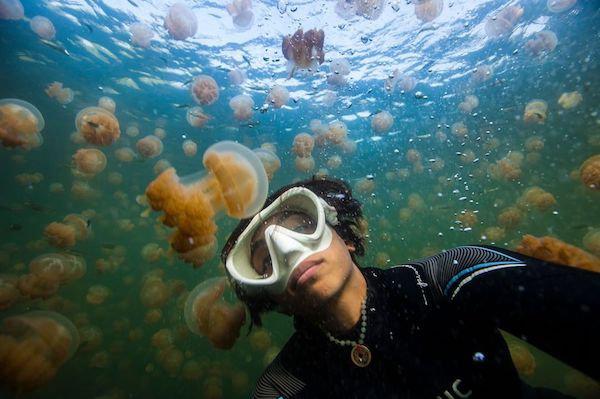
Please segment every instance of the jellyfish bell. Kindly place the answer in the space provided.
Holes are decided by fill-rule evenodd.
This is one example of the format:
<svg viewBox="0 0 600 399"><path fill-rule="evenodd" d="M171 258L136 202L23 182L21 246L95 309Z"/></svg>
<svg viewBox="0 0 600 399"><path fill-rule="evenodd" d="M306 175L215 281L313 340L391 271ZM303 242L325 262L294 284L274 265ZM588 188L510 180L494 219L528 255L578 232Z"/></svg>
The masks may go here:
<svg viewBox="0 0 600 399"><path fill-rule="evenodd" d="M240 69L234 69L228 72L228 77L231 83L232 84L238 86L242 84L247 78L246 72Z"/></svg>
<svg viewBox="0 0 600 399"><path fill-rule="evenodd" d="M104 96L99 98L98 103L98 107L103 108L113 114L115 113L116 109L116 102L111 98L107 96Z"/></svg>
<svg viewBox="0 0 600 399"><path fill-rule="evenodd" d="M310 134L306 133L300 133L295 136L292 149L293 153L299 157L310 157L315 144L314 139Z"/></svg>
<svg viewBox="0 0 600 399"><path fill-rule="evenodd" d="M485 82L491 78L493 74L493 71L491 67L487 65L479 65L478 67L474 69L472 74L470 78L472 82L476 84Z"/></svg>
<svg viewBox="0 0 600 399"><path fill-rule="evenodd" d="M86 239L90 233L88 222L79 215L75 214L70 214L64 217L63 222L52 222L45 227L44 234L51 245L60 248L65 248L74 246L77 241Z"/></svg>
<svg viewBox="0 0 600 399"><path fill-rule="evenodd" d="M234 0L225 7L232 18L233 23L237 28L242 29L249 29L252 25L254 21L254 14L252 11L252 0Z"/></svg>
<svg viewBox="0 0 600 399"><path fill-rule="evenodd" d="M0 99L0 140L5 147L10 148L19 148L27 150L41 146L43 142L43 138L40 132L43 130L45 123L43 117L37 108L31 104L25 101L17 99Z"/></svg>
<svg viewBox="0 0 600 399"><path fill-rule="evenodd" d="M194 78L190 88L193 99L200 105L208 105L212 104L218 100L219 96L219 88L215 80L211 77L207 75L201 75Z"/></svg>
<svg viewBox="0 0 600 399"><path fill-rule="evenodd" d="M296 69L313 69L324 62L324 53L323 48L325 36L323 30L312 29L305 32L300 28L292 35L285 36L282 41L282 52L284 56L290 63L291 68L290 77L294 75Z"/></svg>
<svg viewBox="0 0 600 399"><path fill-rule="evenodd" d="M24 18L24 9L22 4L20 0L0 0L0 19L9 20L19 20Z"/></svg>
<svg viewBox="0 0 600 399"><path fill-rule="evenodd" d="M85 275L87 268L86 263L83 257L74 254L66 253L49 253L38 256L30 262L29 267L30 273L35 274L51 274L56 277L57 277L60 284L66 284L75 280L79 279Z"/></svg>
<svg viewBox="0 0 600 399"><path fill-rule="evenodd" d="M48 18L41 16L34 16L30 21L30 27L32 31L38 35L41 39L48 40L53 40L56 34L56 30L52 22Z"/></svg>
<svg viewBox="0 0 600 399"><path fill-rule="evenodd" d="M172 248L189 262L199 267L213 251L216 242L215 235L217 227L213 219L219 211L223 210L232 218L246 218L254 214L259 210L266 197L268 186L268 181L265 170L259 158L249 149L237 143L229 141L223 141L213 145L206 150L203 156L203 162L206 172L182 178L177 175L175 169L169 167L145 188L148 201L153 210L165 212L162 220L165 226L177 228L170 239Z"/></svg>
<svg viewBox="0 0 600 399"><path fill-rule="evenodd" d="M137 141L136 148L139 154L144 158L153 158L157 157L161 155L163 150L163 144L161 140L157 137L153 135L149 135Z"/></svg>
<svg viewBox="0 0 600 399"><path fill-rule="evenodd" d="M548 106L544 100L534 99L529 102L526 106L524 112L523 119L525 123L529 123L544 124L546 120L547 116Z"/></svg>
<svg viewBox="0 0 600 399"><path fill-rule="evenodd" d="M192 157L196 155L197 151L197 144L192 140L188 139L184 141L182 145L182 149L184 153L184 155L188 157Z"/></svg>
<svg viewBox="0 0 600 399"><path fill-rule="evenodd" d="M295 162L295 166L296 170L302 173L308 173L314 170L315 168L315 161L311 154L310 156L302 157L296 157Z"/></svg>
<svg viewBox="0 0 600 399"><path fill-rule="evenodd" d="M257 155L264 167L268 180L271 181L276 171L280 169L281 165L281 162L278 156L274 152L269 149L260 147L252 150Z"/></svg>
<svg viewBox="0 0 600 399"><path fill-rule="evenodd" d="M247 120L251 118L253 114L254 101L249 95L240 94L232 98L229 103L230 108L233 110L235 119L241 121Z"/></svg>
<svg viewBox="0 0 600 399"><path fill-rule="evenodd" d="M6 274L0 274L0 311L6 310L13 306L21 298L21 294L18 288L18 277Z"/></svg>
<svg viewBox="0 0 600 399"><path fill-rule="evenodd" d="M458 107L461 112L469 114L470 113L476 108L479 106L479 100L477 96L473 95L467 95L461 103L459 103Z"/></svg>
<svg viewBox="0 0 600 399"><path fill-rule="evenodd" d="M92 177L100 173L105 169L107 162L106 156L100 150L92 148L85 148L77 150L72 158L74 167L77 172L87 177Z"/></svg>
<svg viewBox="0 0 600 399"><path fill-rule="evenodd" d="M344 86L347 82L346 77L350 72L350 65L348 61L344 58L333 59L329 65L330 73L327 78L328 83L333 86Z"/></svg>
<svg viewBox="0 0 600 399"><path fill-rule="evenodd" d="M170 298L170 292L169 288L162 278L158 276L146 275L143 280L142 287L140 291L140 302L146 307L152 309L158 309L164 306Z"/></svg>
<svg viewBox="0 0 600 399"><path fill-rule="evenodd" d="M443 10L443 0L415 0L415 16L422 22L430 22L440 16Z"/></svg>
<svg viewBox="0 0 600 399"><path fill-rule="evenodd" d="M385 80L384 85L385 91L392 92L399 88L403 92L409 92L415 89L417 83L416 79L412 76L405 74L401 73L399 69L395 69L389 77Z"/></svg>
<svg viewBox="0 0 600 399"><path fill-rule="evenodd" d="M72 102L74 97L74 93L72 89L68 88L63 88L63 83L54 81L46 87L45 92L49 97L54 98L62 105L66 105Z"/></svg>
<svg viewBox="0 0 600 399"><path fill-rule="evenodd" d="M525 48L529 54L535 57L539 57L547 54L551 52L556 48L558 41L556 34L553 32L548 30L544 30L535 33L533 38L529 40L525 43Z"/></svg>
<svg viewBox="0 0 600 399"><path fill-rule="evenodd" d="M591 157L584 161L579 170L579 175L583 184L587 187L594 190L600 190L600 154Z"/></svg>
<svg viewBox="0 0 600 399"><path fill-rule="evenodd" d="M186 115L186 120L190 126L198 128L202 128L210 118L207 114L205 114L202 108L198 106L188 108Z"/></svg>
<svg viewBox="0 0 600 399"><path fill-rule="evenodd" d="M75 124L77 129L88 143L100 146L107 146L113 144L120 136L120 131L119 122L113 114L104 108L98 107L87 107L80 111L76 117Z"/></svg>
<svg viewBox="0 0 600 399"><path fill-rule="evenodd" d="M116 149L114 153L116 158L120 162L128 163L134 161L137 157L135 153L131 148L127 147L122 147L117 149Z"/></svg>
<svg viewBox="0 0 600 399"><path fill-rule="evenodd" d="M139 125L135 122L132 122L127 126L126 131L127 136L131 137L135 137L139 135L140 131L139 129Z"/></svg>
<svg viewBox="0 0 600 399"><path fill-rule="evenodd" d="M346 139L348 132L346 124L341 121L337 120L329 123L327 132L325 133L327 141L331 142L332 144L339 145L343 143Z"/></svg>
<svg viewBox="0 0 600 399"><path fill-rule="evenodd" d="M131 40L133 44L143 48L149 47L154 36L154 33L148 25L138 22L134 23L129 28L131 35Z"/></svg>
<svg viewBox="0 0 600 399"><path fill-rule="evenodd" d="M280 108L284 106L288 102L289 98L289 92L284 86L278 85L274 85L270 90L268 95L264 103L271 105L275 108Z"/></svg>
<svg viewBox="0 0 600 399"><path fill-rule="evenodd" d="M92 285L88 290L86 297L87 302L93 305L99 305L103 304L110 295L110 290L108 287L101 285Z"/></svg>
<svg viewBox="0 0 600 399"><path fill-rule="evenodd" d="M558 104L564 109L570 109L574 108L580 104L583 99L582 94L577 91L570 92L566 92L562 93L558 100Z"/></svg>
<svg viewBox="0 0 600 399"><path fill-rule="evenodd" d="M560 13L568 10L572 8L577 2L577 0L547 0L547 7L550 12L556 13Z"/></svg>
<svg viewBox="0 0 600 399"><path fill-rule="evenodd" d="M241 303L229 304L222 299L227 285L226 279L222 277L209 279L195 287L190 293L186 302L184 311L186 323L190 331L195 334L205 336L213 346L219 349L230 349L233 345L239 336L241 327L245 322L245 308Z"/></svg>
<svg viewBox="0 0 600 399"><path fill-rule="evenodd" d="M195 35L197 31L198 25L197 19L193 11L188 6L181 2L177 2L171 6L166 16L165 15L164 25L171 37L177 40L184 40Z"/></svg>
<svg viewBox="0 0 600 399"><path fill-rule="evenodd" d="M485 25L485 31L488 37L492 38L496 38L510 34L518 21L524 13L524 9L519 5L509 5L501 10L493 16L488 18Z"/></svg>
<svg viewBox="0 0 600 399"><path fill-rule="evenodd" d="M382 111L377 113L372 117L371 122L371 127L374 132L379 133L385 133L389 131L394 123L394 119L392 115L387 111Z"/></svg>

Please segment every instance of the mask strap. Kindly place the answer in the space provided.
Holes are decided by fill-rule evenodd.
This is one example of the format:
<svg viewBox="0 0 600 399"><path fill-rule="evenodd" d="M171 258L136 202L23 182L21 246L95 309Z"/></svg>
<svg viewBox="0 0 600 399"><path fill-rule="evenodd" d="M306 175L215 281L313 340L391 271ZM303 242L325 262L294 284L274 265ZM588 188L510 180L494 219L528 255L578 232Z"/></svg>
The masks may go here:
<svg viewBox="0 0 600 399"><path fill-rule="evenodd" d="M339 225L339 221L337 217L337 211L334 207L330 205L323 199L319 197L318 199L324 209L325 217L327 223L333 226Z"/></svg>

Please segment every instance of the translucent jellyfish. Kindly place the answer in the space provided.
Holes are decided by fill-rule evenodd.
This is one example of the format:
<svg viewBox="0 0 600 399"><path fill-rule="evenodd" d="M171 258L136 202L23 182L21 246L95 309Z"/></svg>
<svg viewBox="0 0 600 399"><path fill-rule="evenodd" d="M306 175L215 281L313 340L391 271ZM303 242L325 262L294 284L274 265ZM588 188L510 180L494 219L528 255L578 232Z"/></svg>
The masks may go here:
<svg viewBox="0 0 600 399"><path fill-rule="evenodd" d="M240 330L245 321L245 308L241 303L229 304L223 298L227 282L225 278L214 278L206 281L195 287L190 293L186 302L184 311L186 323L188 327L193 333L205 336L214 347L220 349L230 349L233 345L239 336Z"/></svg>
<svg viewBox="0 0 600 399"><path fill-rule="evenodd" d="M186 119L190 126L198 128L202 128L210 118L207 114L205 114L202 108L198 106L188 108L186 115Z"/></svg>
<svg viewBox="0 0 600 399"><path fill-rule="evenodd" d="M119 123L115 116L110 112L103 108L99 107L88 107L77 113L75 124L77 129L82 135L88 143L103 146L107 146L113 144L121 135Z"/></svg>
<svg viewBox="0 0 600 399"><path fill-rule="evenodd" d="M589 158L581 165L579 173L581 180L586 187L596 190L600 190L600 154L593 156Z"/></svg>
<svg viewBox="0 0 600 399"><path fill-rule="evenodd" d="M461 112L465 113L469 113L473 112L473 110L479 106L479 100L477 96L473 95L467 95L461 103L459 103L458 107Z"/></svg>
<svg viewBox="0 0 600 399"><path fill-rule="evenodd" d="M70 214L64 217L63 222L53 222L47 225L44 230L44 234L51 245L60 248L65 248L74 246L78 241L86 239L90 233L88 222L79 215L75 214Z"/></svg>
<svg viewBox="0 0 600 399"><path fill-rule="evenodd" d="M562 93L558 100L558 104L565 109L571 109L579 105L583 99L582 95L577 91L569 92Z"/></svg>
<svg viewBox="0 0 600 399"><path fill-rule="evenodd" d="M461 122L457 122L452 125L451 130L454 136L455 136L462 139L466 138L468 134L468 129L465 124L464 122L460 121Z"/></svg>
<svg viewBox="0 0 600 399"><path fill-rule="evenodd" d="M72 156L73 165L76 171L85 177L92 177L102 172L105 168L107 164L106 156L100 150L92 148L83 148L85 149L80 149Z"/></svg>
<svg viewBox="0 0 600 399"><path fill-rule="evenodd" d="M213 103L218 100L219 96L219 88L215 80L211 77L207 75L200 75L194 79L191 85L191 93L193 98L198 104L203 105L209 105Z"/></svg>
<svg viewBox="0 0 600 399"><path fill-rule="evenodd" d="M268 182L264 167L255 153L240 144L228 141L223 141L210 146L203 155L203 163L207 172L181 178L177 176L175 169L169 167L145 188L148 201L153 210L165 212L162 220L165 225L177 228L170 240L172 248L179 253L181 258L198 267L214 256L216 248L216 234L217 226L212 218L222 209L230 216L236 218L249 217L258 211L266 197Z"/></svg>
<svg viewBox="0 0 600 399"><path fill-rule="evenodd" d="M84 144L86 141L82 134L78 131L75 131L71 133L70 137L70 141L75 144Z"/></svg>
<svg viewBox="0 0 600 399"><path fill-rule="evenodd" d="M39 275L46 274L50 274L57 278L60 284L63 285L79 279L85 275L87 268L86 263L83 257L69 253L46 253L35 258L30 262L29 267L30 273Z"/></svg>
<svg viewBox="0 0 600 399"><path fill-rule="evenodd" d="M460 153L460 162L465 165L473 163L475 161L476 157L475 153L470 149L466 149Z"/></svg>
<svg viewBox="0 0 600 399"><path fill-rule="evenodd" d="M474 70L471 76L471 81L474 83L482 83L488 80L492 77L493 73L493 71L491 67L487 65L481 65L474 69Z"/></svg>
<svg viewBox="0 0 600 399"><path fill-rule="evenodd" d="M525 44L525 48L528 52L530 54L535 57L540 57L549 53L553 51L556 47L558 42L556 34L554 32L545 30L545 31L536 32L533 39L528 40Z"/></svg>
<svg viewBox="0 0 600 399"><path fill-rule="evenodd" d="M162 319L163 315L162 311L159 309L149 309L146 313L144 317L144 322L147 324L154 324L158 323Z"/></svg>
<svg viewBox="0 0 600 399"><path fill-rule="evenodd" d="M257 148L252 150L258 157L263 165L269 182L273 177L276 171L280 169L281 165L281 162L278 156L272 151L268 149L264 148Z"/></svg>
<svg viewBox="0 0 600 399"><path fill-rule="evenodd" d="M160 276L148 274L144 277L140 293L140 300L145 307L150 308L162 308L170 298L171 294L169 288Z"/></svg>
<svg viewBox="0 0 600 399"><path fill-rule="evenodd" d="M499 241L503 240L506 234L506 230L504 228L496 226L490 226L492 227L488 227L484 230L484 234L482 238L484 238L494 243L501 242Z"/></svg>
<svg viewBox="0 0 600 399"><path fill-rule="evenodd" d="M509 5L501 10L496 14L488 18L485 25L485 31L488 37L495 38L506 35L509 35L512 31L517 22L524 13L523 7L516 5Z"/></svg>
<svg viewBox="0 0 600 399"><path fill-rule="evenodd" d="M228 76L231 83L232 84L238 86L242 84L247 78L247 76L246 72L240 69L235 69L228 72Z"/></svg>
<svg viewBox="0 0 600 399"><path fill-rule="evenodd" d="M412 91L415 87L417 83L416 79L412 76L401 73L399 69L395 69L391 75L385 80L384 85L385 90L389 92L394 92L397 88L403 92L408 92Z"/></svg>
<svg viewBox="0 0 600 399"><path fill-rule="evenodd" d="M241 121L247 120L251 118L253 114L254 101L253 101L252 97L243 94L237 95L230 100L229 103L230 108L233 110L235 119Z"/></svg>
<svg viewBox="0 0 600 399"><path fill-rule="evenodd" d="M173 332L167 328L163 328L158 331L152 336L151 340L151 344L155 347L160 349L169 347L173 345L174 339Z"/></svg>
<svg viewBox="0 0 600 399"><path fill-rule="evenodd" d="M534 208L540 211L546 211L553 207L556 203L556 200L552 194L537 186L534 186L527 189L518 200L518 205L523 208Z"/></svg>
<svg viewBox="0 0 600 399"><path fill-rule="evenodd" d="M160 127L156 127L153 132L153 135L160 139L160 140L164 140L166 138L167 134L166 130L165 129Z"/></svg>
<svg viewBox="0 0 600 399"><path fill-rule="evenodd" d="M0 19L9 20L19 20L24 18L24 9L22 3L18 0L0 0Z"/></svg>
<svg viewBox="0 0 600 399"><path fill-rule="evenodd" d="M195 35L198 27L197 19L193 11L186 5L184 3L178 2L171 6L165 18L164 23L165 28L166 28L171 36L176 40L184 40Z"/></svg>
<svg viewBox="0 0 600 399"><path fill-rule="evenodd" d="M184 359L184 355L182 351L177 348L173 346L170 346L159 350L157 354L157 361L163 368L171 377L175 377L178 373Z"/></svg>
<svg viewBox="0 0 600 399"><path fill-rule="evenodd" d="M0 274L0 311L6 310L13 306L21 297L20 291L17 287L18 281L18 277L5 274Z"/></svg>
<svg viewBox="0 0 600 399"><path fill-rule="evenodd" d="M329 66L330 73L327 77L327 81L330 85L337 86L344 86L347 82L346 75L350 74L350 65L348 61L344 58L340 58L338 59L333 59Z"/></svg>
<svg viewBox="0 0 600 399"><path fill-rule="evenodd" d="M425 203L422 197L417 193L411 193L408 198L407 204L408 203L409 208L414 211L420 211L424 209L425 209Z"/></svg>
<svg viewBox="0 0 600 399"><path fill-rule="evenodd" d="M252 11L252 0L234 0L225 7L232 18L233 23L237 28L242 29L247 29L251 27L254 20L254 15Z"/></svg>
<svg viewBox="0 0 600 399"><path fill-rule="evenodd" d="M310 156L304 157L296 157L295 162L295 167L297 171L304 173L308 173L314 170L315 168L315 161L311 154Z"/></svg>
<svg viewBox="0 0 600 399"><path fill-rule="evenodd" d="M348 133L347 126L341 121L336 120L329 123L328 129L326 133L325 133L327 141L333 144L337 145L341 145L346 139Z"/></svg>
<svg viewBox="0 0 600 399"><path fill-rule="evenodd" d="M583 243L585 248L595 255L600 257L600 229L596 228L591 230L587 232L583 238Z"/></svg>
<svg viewBox="0 0 600 399"><path fill-rule="evenodd" d="M154 33L148 25L139 22L133 23L135 24L130 25L129 29L131 34L131 40L133 44L141 47L145 48L149 47L154 36Z"/></svg>
<svg viewBox="0 0 600 399"><path fill-rule="evenodd" d="M278 85L274 85L270 90L265 103L266 103L275 108L280 108L288 102L289 98L289 92L284 86Z"/></svg>
<svg viewBox="0 0 600 399"><path fill-rule="evenodd" d="M414 164L420 162L422 158L421 154L418 150L414 149L409 149L408 151L407 149L406 157L407 161Z"/></svg>
<svg viewBox="0 0 600 399"><path fill-rule="evenodd" d="M356 191L360 193L370 193L374 192L375 188L375 183L374 179L365 177L357 180L355 187Z"/></svg>
<svg viewBox="0 0 600 399"><path fill-rule="evenodd" d="M529 102L526 106L524 112L523 120L527 123L531 123L544 124L546 120L547 116L548 106L544 100L534 99Z"/></svg>
<svg viewBox="0 0 600 399"><path fill-rule="evenodd" d="M341 18L349 19L356 15L362 16L366 19L373 20L377 19L382 13L384 8L384 0L338 0L336 4L335 11Z"/></svg>
<svg viewBox="0 0 600 399"><path fill-rule="evenodd" d="M314 138L310 134L304 133L300 133L295 136L292 148L292 152L299 157L307 157L311 156L314 145Z"/></svg>
<svg viewBox="0 0 600 399"><path fill-rule="evenodd" d="M371 122L371 127L374 132L379 133L384 133L389 131L394 123L394 119L392 115L387 111L382 111L377 113L372 117Z"/></svg>
<svg viewBox="0 0 600 399"><path fill-rule="evenodd" d="M547 0L547 6L548 10L554 13L560 13L568 10L572 8L577 2L577 0Z"/></svg>
<svg viewBox="0 0 600 399"><path fill-rule="evenodd" d="M342 159L341 157L337 155L332 155L327 161L327 166L332 169L336 169L340 167L342 164Z"/></svg>
<svg viewBox="0 0 600 399"><path fill-rule="evenodd" d="M165 251L158 244L154 243L148 243L142 248L141 252L141 256L146 262L151 263L159 262L158 261L165 256Z"/></svg>
<svg viewBox="0 0 600 399"><path fill-rule="evenodd" d="M134 161L136 159L136 155L135 153L131 148L127 147L122 147L117 149L116 149L114 153L116 158L121 162L125 162L126 163Z"/></svg>
<svg viewBox="0 0 600 399"><path fill-rule="evenodd" d="M165 159L161 159L156 162L156 163L153 168L154 173L157 175L161 174L163 172L168 169L172 166L170 162Z"/></svg>
<svg viewBox="0 0 600 399"><path fill-rule="evenodd" d="M322 104L327 107L330 107L334 105L337 100L337 94L333 91L329 90L325 90L323 95L321 99Z"/></svg>
<svg viewBox="0 0 600 399"><path fill-rule="evenodd" d="M521 168L524 157L522 153L515 151L510 151L507 155L490 166L489 170L492 177L497 180L516 181L520 179L522 172Z"/></svg>
<svg viewBox="0 0 600 399"><path fill-rule="evenodd" d="M127 126L126 131L127 136L132 137L137 137L139 134L140 133L139 126L136 122L132 122Z"/></svg>
<svg viewBox="0 0 600 399"><path fill-rule="evenodd" d="M471 228L475 227L478 223L479 222L478 218L477 213L476 213L472 211L461 211L461 213L457 216L457 220L463 228Z"/></svg>
<svg viewBox="0 0 600 399"><path fill-rule="evenodd" d="M290 76L294 75L296 69L309 69L313 70L320 64L324 63L324 53L323 48L325 33L321 30L312 29L304 33L303 29L299 29L292 35L285 36L282 41L282 52L285 58L289 61L290 69Z"/></svg>
<svg viewBox="0 0 600 399"><path fill-rule="evenodd" d="M56 30L52 22L48 18L41 16L34 16L30 21L30 27L32 31L38 35L41 39L50 40L55 39Z"/></svg>
<svg viewBox="0 0 600 399"><path fill-rule="evenodd" d="M509 341L508 345L511 357L514 365L520 375L524 376L529 377L533 375L537 367L536 362L534 357L526 346L519 344L515 342Z"/></svg>
<svg viewBox="0 0 600 399"><path fill-rule="evenodd" d="M517 246L516 251L525 255L534 257L546 261L575 267L596 272L600 272L600 259L597 257L577 247L550 236L538 237L530 235L526 235L522 237L521 243Z"/></svg>
<svg viewBox="0 0 600 399"><path fill-rule="evenodd" d="M415 0L415 14L418 19L423 22L430 22L437 18L442 13L443 7L443 0Z"/></svg>
<svg viewBox="0 0 600 399"><path fill-rule="evenodd" d="M68 88L63 88L63 84L60 82L53 82L45 88L45 92L49 97L54 98L62 105L66 105L72 102L74 97L74 93L72 89Z"/></svg>
<svg viewBox="0 0 600 399"><path fill-rule="evenodd" d="M193 157L196 155L197 151L197 144L192 140L187 139L183 142L182 147L185 156L189 157Z"/></svg>
<svg viewBox="0 0 600 399"><path fill-rule="evenodd" d="M115 113L116 109L116 102L111 98L107 96L104 96L99 98L98 103L98 107L102 108L108 111L113 114Z"/></svg>
<svg viewBox="0 0 600 399"><path fill-rule="evenodd" d="M79 345L79 336L76 328L67 318L55 312L41 311L33 311L27 313L11 316L4 319L0 328L0 346L2 350L0 354L0 383L12 391L21 393L32 391L45 385L53 379L61 367L75 352Z"/></svg>
<svg viewBox="0 0 600 399"><path fill-rule="evenodd" d="M163 144L161 140L157 137L153 135L149 135L137 141L136 148L139 154L144 158L153 158L157 157L161 155L163 150Z"/></svg>
<svg viewBox="0 0 600 399"><path fill-rule="evenodd" d="M79 180L75 180L71 187L71 193L74 198L80 200L92 200L97 198L102 194L90 186L87 182ZM53 226L56 228L59 226Z"/></svg>
<svg viewBox="0 0 600 399"><path fill-rule="evenodd" d="M44 127L44 119L38 109L28 102L16 99L0 99L0 140L5 147L12 148L19 148L27 150L41 146L43 142L41 131Z"/></svg>
<svg viewBox="0 0 600 399"><path fill-rule="evenodd" d="M110 295L110 291L108 287L101 285L92 285L88 290L86 296L86 301L93 305L99 305L103 304Z"/></svg>
<svg viewBox="0 0 600 399"><path fill-rule="evenodd" d="M57 275L53 273L29 273L20 276L18 281L17 286L22 296L34 299L40 298L45 299L50 297L56 294L60 286L60 281Z"/></svg>
<svg viewBox="0 0 600 399"><path fill-rule="evenodd" d="M43 174L42 174L38 172L34 173L26 173L16 174L15 179L20 185L25 186L32 186L32 185L40 183L44 178Z"/></svg>

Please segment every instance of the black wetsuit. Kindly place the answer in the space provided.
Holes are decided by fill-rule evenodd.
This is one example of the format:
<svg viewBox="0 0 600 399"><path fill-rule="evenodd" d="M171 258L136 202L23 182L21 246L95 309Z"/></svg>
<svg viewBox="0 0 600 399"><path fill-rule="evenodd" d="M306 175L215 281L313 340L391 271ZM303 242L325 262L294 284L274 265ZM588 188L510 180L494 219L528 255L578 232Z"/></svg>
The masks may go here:
<svg viewBox="0 0 600 399"><path fill-rule="evenodd" d="M595 379L600 378L600 274L545 262L498 248L479 246L466 246L449 250L428 258L387 269L361 268L368 285L366 345L372 353L372 363L365 368L355 367L350 358L350 347L332 343L322 331L296 318L295 325L296 331L257 382L254 394L256 398L394 398L454 399L465 398L567 398L562 394L548 390L531 388L522 383L511 360L507 346L498 329L503 329L529 342ZM358 325L346 336L337 338L358 341L359 329Z"/></svg>

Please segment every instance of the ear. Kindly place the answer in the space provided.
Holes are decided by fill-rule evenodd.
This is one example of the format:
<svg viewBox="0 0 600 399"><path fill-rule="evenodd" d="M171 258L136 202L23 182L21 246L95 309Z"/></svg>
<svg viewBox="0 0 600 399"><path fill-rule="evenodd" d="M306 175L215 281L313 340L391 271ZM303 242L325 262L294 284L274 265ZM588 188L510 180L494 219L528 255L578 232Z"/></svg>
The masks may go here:
<svg viewBox="0 0 600 399"><path fill-rule="evenodd" d="M350 243L346 243L347 248L350 253L354 253L356 250L356 249L354 245Z"/></svg>

